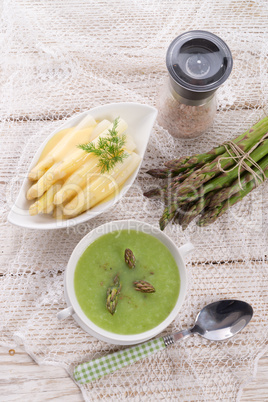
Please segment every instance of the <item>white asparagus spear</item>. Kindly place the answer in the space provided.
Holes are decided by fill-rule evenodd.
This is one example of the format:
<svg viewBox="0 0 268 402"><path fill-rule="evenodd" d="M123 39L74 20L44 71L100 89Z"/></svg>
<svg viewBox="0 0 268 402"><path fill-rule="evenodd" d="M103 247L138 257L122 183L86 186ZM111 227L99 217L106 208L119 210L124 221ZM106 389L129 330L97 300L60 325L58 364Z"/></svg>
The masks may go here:
<svg viewBox="0 0 268 402"><path fill-rule="evenodd" d="M131 135L127 134L126 135L126 141L124 147L125 150L133 152L136 148L136 145Z"/></svg>
<svg viewBox="0 0 268 402"><path fill-rule="evenodd" d="M48 214L52 212L54 208L54 206L53 202L55 194L59 191L63 183L57 182L49 188L50 189L41 196L38 200L31 205L29 209L29 213L31 216L36 215L40 213L46 213Z"/></svg>
<svg viewBox="0 0 268 402"><path fill-rule="evenodd" d="M63 203L71 200L79 191L85 187L85 185L92 181L101 170L101 168L99 165L99 158L95 156L91 158L71 175L65 182L63 186L56 194L54 198L54 204L59 205Z"/></svg>
<svg viewBox="0 0 268 402"><path fill-rule="evenodd" d="M62 207L61 205L59 206L55 206L53 212L53 218L55 218L57 220L62 220L67 218L63 215Z"/></svg>
<svg viewBox="0 0 268 402"><path fill-rule="evenodd" d="M68 204L63 207L63 211L65 216L74 217L91 208L112 194L116 195L119 192L120 188L139 165L141 159L140 156L133 152L122 162L118 162L112 172L108 174L102 174L95 180L78 193L78 195L71 200Z"/></svg>
<svg viewBox="0 0 268 402"><path fill-rule="evenodd" d="M99 165L99 161L97 157L95 157L90 159L71 175L65 182L63 186L55 196L54 200L54 204L58 205L71 200L75 196L79 193L78 192L91 182L92 180L96 179L96 175L98 175L102 168ZM126 142L124 148L129 151L135 151L136 146L131 136L126 135Z"/></svg>
<svg viewBox="0 0 268 402"><path fill-rule="evenodd" d="M60 162L54 165L49 169L46 172L38 181L38 182L31 186L27 193L27 199L30 200L39 197L53 184L57 181L64 178L72 173L79 168L82 164L86 162L94 156L90 153L86 153L83 149L76 148L73 152L69 154ZM117 126L116 130L119 136L123 134L127 128L127 124L124 120L120 119ZM99 138L109 135L109 129L107 129L99 136L92 141L94 143L97 145Z"/></svg>
<svg viewBox="0 0 268 402"><path fill-rule="evenodd" d="M92 130L96 127L97 124L95 120L91 115L87 115L78 125L69 129L63 137L41 161L30 171L29 175L29 179L34 181L39 179L45 172L49 168L56 162L60 161L66 153L66 149L74 147L80 143L88 142L91 138ZM95 138L98 134L97 132L93 138Z"/></svg>
<svg viewBox="0 0 268 402"><path fill-rule="evenodd" d="M90 141L92 141L100 135L104 133L108 129L112 128L113 125L112 124L110 121L105 119L98 123L96 127L93 130L90 137ZM79 142L79 144L83 144L85 142ZM84 141L87 142L89 141Z"/></svg>

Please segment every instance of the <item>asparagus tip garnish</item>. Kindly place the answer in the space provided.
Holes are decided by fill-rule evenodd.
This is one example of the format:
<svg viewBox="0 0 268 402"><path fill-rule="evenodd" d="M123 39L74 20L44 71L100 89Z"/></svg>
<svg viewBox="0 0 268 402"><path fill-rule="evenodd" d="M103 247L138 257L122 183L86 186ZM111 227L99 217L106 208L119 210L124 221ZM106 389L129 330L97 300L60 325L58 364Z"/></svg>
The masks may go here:
<svg viewBox="0 0 268 402"><path fill-rule="evenodd" d="M118 296L120 293L122 286L120 282L120 279L118 275L117 274L114 278L113 283L114 284L109 287L108 286L106 297L106 307L109 312L113 315L115 313L117 304L118 304Z"/></svg>
<svg viewBox="0 0 268 402"><path fill-rule="evenodd" d="M124 255L125 261L129 268L131 269L135 268L135 264L136 260L134 255L132 251L133 250L131 250L127 248L126 250L125 248L125 253Z"/></svg>
<svg viewBox="0 0 268 402"><path fill-rule="evenodd" d="M155 288L149 282L142 280L137 281L133 282L135 290L144 293L153 293L155 292Z"/></svg>

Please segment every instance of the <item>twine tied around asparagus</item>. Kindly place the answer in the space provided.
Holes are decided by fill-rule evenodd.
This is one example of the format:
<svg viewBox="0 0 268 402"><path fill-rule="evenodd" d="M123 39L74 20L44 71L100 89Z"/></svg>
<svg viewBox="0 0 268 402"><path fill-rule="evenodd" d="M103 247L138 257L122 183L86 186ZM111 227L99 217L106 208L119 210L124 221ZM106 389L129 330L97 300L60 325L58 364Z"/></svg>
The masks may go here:
<svg viewBox="0 0 268 402"><path fill-rule="evenodd" d="M241 190L243 190L240 177L241 177L241 170L242 168L252 174L253 177L257 186L263 182L266 178L265 174L261 167L250 157L250 154L268 137L268 133L263 136L261 140L254 145L248 152L244 152L239 146L232 141L228 141L224 144L223 144L229 156L225 157L220 157L218 161L218 165L217 166L220 171L227 173L233 170L238 167L238 179ZM236 162L235 166L227 170L223 169L221 165L221 160L231 159ZM259 173L255 172L245 161L249 162L255 167L256 167ZM233 154L230 152L233 151Z"/></svg>

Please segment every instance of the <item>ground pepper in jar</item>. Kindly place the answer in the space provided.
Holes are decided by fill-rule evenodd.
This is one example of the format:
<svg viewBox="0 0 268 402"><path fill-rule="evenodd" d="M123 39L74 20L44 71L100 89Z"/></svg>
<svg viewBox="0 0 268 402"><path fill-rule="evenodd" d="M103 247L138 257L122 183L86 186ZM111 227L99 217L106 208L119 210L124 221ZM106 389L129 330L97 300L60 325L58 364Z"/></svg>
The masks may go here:
<svg viewBox="0 0 268 402"><path fill-rule="evenodd" d="M216 100L216 96L214 95L204 101L192 101L183 98L179 95L166 84L161 91L161 96L159 97L157 107L159 111L158 118L158 123L162 126L167 129L172 136L180 138L194 138L199 136L206 132L207 129L212 125L216 112L217 107Z"/></svg>
<svg viewBox="0 0 268 402"><path fill-rule="evenodd" d="M216 100L216 90L230 75L232 68L232 56L230 50L223 40L210 32L202 31L190 31L179 36L172 42L168 49L166 59L167 68L169 73L169 78L159 92L160 94L157 101L158 115L158 123L163 127L168 130L171 135L180 138L194 138L199 136L205 132L212 124L215 116L217 107Z"/></svg>

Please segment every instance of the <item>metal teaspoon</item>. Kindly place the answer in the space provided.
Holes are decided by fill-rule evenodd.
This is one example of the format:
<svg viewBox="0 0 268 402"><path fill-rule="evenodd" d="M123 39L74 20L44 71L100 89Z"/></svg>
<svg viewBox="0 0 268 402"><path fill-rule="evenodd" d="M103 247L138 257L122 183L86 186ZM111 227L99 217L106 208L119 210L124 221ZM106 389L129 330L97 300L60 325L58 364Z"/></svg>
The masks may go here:
<svg viewBox="0 0 268 402"><path fill-rule="evenodd" d="M196 333L209 340L214 341L221 341L232 337L245 327L249 322L253 315L253 309L248 303L237 300L222 300L210 304L203 308L198 314L194 325L191 329L185 330L151 340L145 343L128 348L79 365L74 369L74 379L78 382L83 384L97 379L144 358L173 344L177 341Z"/></svg>

